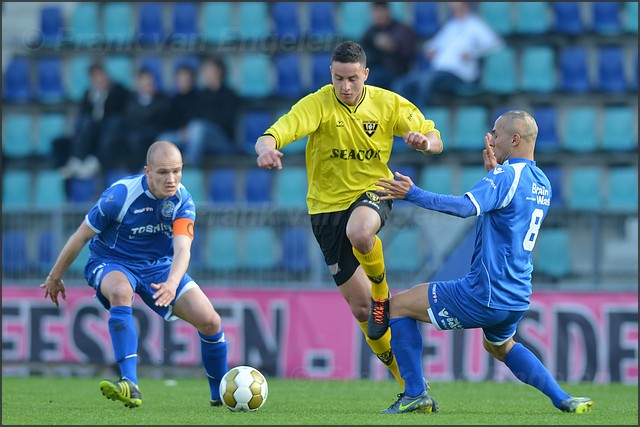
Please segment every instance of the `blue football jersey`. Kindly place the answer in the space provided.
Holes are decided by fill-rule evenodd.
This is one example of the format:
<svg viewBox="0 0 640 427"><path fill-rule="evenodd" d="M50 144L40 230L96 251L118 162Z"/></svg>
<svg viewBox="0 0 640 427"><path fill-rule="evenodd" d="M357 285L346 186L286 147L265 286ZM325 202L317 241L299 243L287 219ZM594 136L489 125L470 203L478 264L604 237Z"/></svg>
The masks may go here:
<svg viewBox="0 0 640 427"><path fill-rule="evenodd" d="M173 222L180 218L188 218L194 221L196 216L195 206L190 194L181 183L175 196L158 200L149 190L146 175L141 174L124 178L114 183L102 193L101 197L85 217L86 224L98 234L89 242L90 258L118 260L128 263L144 260L151 261L173 256Z"/></svg>
<svg viewBox="0 0 640 427"><path fill-rule="evenodd" d="M537 167L535 161L523 159L511 159L489 171L482 180L466 193L476 207L478 216L476 226L475 248L472 258L471 269L465 279L471 288L473 296L479 301L489 307L509 310L526 310L529 305L529 299L532 291L531 278L533 268L532 259L532 251L542 223L548 211L552 195L550 183L543 171Z"/></svg>

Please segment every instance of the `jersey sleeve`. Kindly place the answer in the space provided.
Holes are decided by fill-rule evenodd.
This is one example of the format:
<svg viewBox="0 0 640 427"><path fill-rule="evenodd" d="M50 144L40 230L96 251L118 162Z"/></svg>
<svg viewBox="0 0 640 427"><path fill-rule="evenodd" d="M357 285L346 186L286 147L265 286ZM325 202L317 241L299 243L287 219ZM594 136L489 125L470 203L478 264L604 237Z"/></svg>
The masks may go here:
<svg viewBox="0 0 640 427"><path fill-rule="evenodd" d="M111 224L118 221L121 211L127 196L127 187L124 185L113 185L104 191L97 202L88 213L85 218L85 222L94 232L99 233Z"/></svg>
<svg viewBox="0 0 640 427"><path fill-rule="evenodd" d="M195 204L191 195L185 188L181 192L181 196L183 201L180 205L177 211L175 216L175 220L183 218L189 219L194 222L196 218L196 209Z"/></svg>
<svg viewBox="0 0 640 427"><path fill-rule="evenodd" d="M510 201L514 191L515 175L513 168L502 166L497 166L486 174L483 179L471 188L465 195L468 196L476 207L478 215L505 207Z"/></svg>
<svg viewBox="0 0 640 427"><path fill-rule="evenodd" d="M276 141L276 149L280 149L294 141L296 141L314 132L320 126L322 110L320 101L317 98L317 94L309 94L292 106L289 112L280 117L264 134L273 136Z"/></svg>
<svg viewBox="0 0 640 427"><path fill-rule="evenodd" d="M407 131L418 132L425 134L429 132L434 131L441 138L440 131L436 129L436 125L433 120L426 119L423 113L410 101L400 96L396 96L399 104L398 109L398 115L395 127L394 128L394 135L403 136Z"/></svg>

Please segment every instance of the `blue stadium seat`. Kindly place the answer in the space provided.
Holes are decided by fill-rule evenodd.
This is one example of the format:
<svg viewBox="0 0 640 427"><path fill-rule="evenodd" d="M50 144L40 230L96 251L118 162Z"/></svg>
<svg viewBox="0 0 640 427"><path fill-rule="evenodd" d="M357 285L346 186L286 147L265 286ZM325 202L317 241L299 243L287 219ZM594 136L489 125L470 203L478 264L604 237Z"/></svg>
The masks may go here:
<svg viewBox="0 0 640 427"><path fill-rule="evenodd" d="M268 3L262 2L239 2L235 4L236 6L238 35L241 40L263 40L268 38L271 34L271 19L268 7Z"/></svg>
<svg viewBox="0 0 640 427"><path fill-rule="evenodd" d="M556 33L568 35L577 35L585 33L585 26L581 16L580 3L578 2L551 2L550 5L553 11L554 19L553 29Z"/></svg>
<svg viewBox="0 0 640 427"><path fill-rule="evenodd" d="M123 55L115 55L113 56L109 56L105 59L104 64L106 72L111 78L114 81L116 81L122 84L129 89L134 89L134 74L133 65L131 57Z"/></svg>
<svg viewBox="0 0 640 427"><path fill-rule="evenodd" d="M272 202L272 189L274 172L269 170L253 168L246 171L244 189L245 197L245 201L250 204L268 204Z"/></svg>
<svg viewBox="0 0 640 427"><path fill-rule="evenodd" d="M551 185L552 193L552 199L551 203L552 207L557 208L561 208L565 206L564 187L564 174L561 166L544 166L543 171L548 178Z"/></svg>
<svg viewBox="0 0 640 427"><path fill-rule="evenodd" d="M520 88L525 91L533 92L546 93L551 92L556 89L556 74L555 55L553 49L547 45L539 46L528 46L524 48L522 52L520 69L521 71L521 81Z"/></svg>
<svg viewBox="0 0 640 427"><path fill-rule="evenodd" d="M473 188L477 184L480 182L487 173L483 166L464 166L460 172L457 195L462 195Z"/></svg>
<svg viewBox="0 0 640 427"><path fill-rule="evenodd" d="M570 255L572 252L570 245L570 239L569 230L562 228L544 229L544 226L536 240L533 252L534 262L534 274L542 274L553 279L557 279L569 276L572 270Z"/></svg>
<svg viewBox="0 0 640 427"><path fill-rule="evenodd" d="M88 244L83 247L75 261L74 261L69 268L69 271L77 275L81 275L84 280L84 269L88 260L89 256L89 246Z"/></svg>
<svg viewBox="0 0 640 427"><path fill-rule="evenodd" d="M239 95L248 98L262 98L267 97L273 94L273 65L270 59L266 54L260 53L244 53L240 59L238 78L236 86Z"/></svg>
<svg viewBox="0 0 640 427"><path fill-rule="evenodd" d="M9 158L23 158L33 153L33 142L34 138L33 131L33 119L31 115L27 113L11 113L3 117L3 141L2 145L3 155Z"/></svg>
<svg viewBox="0 0 640 427"><path fill-rule="evenodd" d="M632 76L630 84L630 89L633 90L638 91L638 52L636 49L635 54L633 60Z"/></svg>
<svg viewBox="0 0 640 427"><path fill-rule="evenodd" d="M334 37L336 33L336 25L335 21L336 11L335 2L310 2L308 15L309 23L309 28L308 32L309 36L320 39L323 39L327 37Z"/></svg>
<svg viewBox="0 0 640 427"><path fill-rule="evenodd" d="M310 232L308 228L300 227L286 227L282 233L282 251L281 264L282 268L288 271L297 273L309 271L311 267L309 249L309 236Z"/></svg>
<svg viewBox="0 0 640 427"><path fill-rule="evenodd" d="M73 204L84 205L91 205L95 203L100 195L99 193L100 189L96 178L78 179L80 178L71 178L69 181L69 202Z"/></svg>
<svg viewBox="0 0 640 427"><path fill-rule="evenodd" d="M242 144L241 146L244 152L249 153L253 153L255 152L254 148L257 138L261 136L273 123L271 112L266 110L257 110L255 111L248 111L243 114L241 119L242 127Z"/></svg>
<svg viewBox="0 0 640 427"><path fill-rule="evenodd" d="M27 232L24 230L11 229L2 232L2 266L3 274L14 275L18 275L26 273L31 267L31 263L28 252L28 239Z"/></svg>
<svg viewBox="0 0 640 427"><path fill-rule="evenodd" d="M625 32L632 34L638 34L638 2L625 2L623 12L624 16L623 23L623 28Z"/></svg>
<svg viewBox="0 0 640 427"><path fill-rule="evenodd" d="M419 175L419 180L414 180L420 188L439 194L454 194L453 185L453 172L452 167L448 165L432 164L423 167Z"/></svg>
<svg viewBox="0 0 640 427"><path fill-rule="evenodd" d="M300 59L300 55L294 51L290 53L283 53L276 56L275 61L277 80L277 96L288 99L299 98L304 94L305 90L303 86Z"/></svg>
<svg viewBox="0 0 640 427"><path fill-rule="evenodd" d="M632 151L638 149L638 140L636 115L627 105L622 106L607 106L604 110L602 123L606 124L605 130L602 134L601 147L607 151Z"/></svg>
<svg viewBox="0 0 640 427"><path fill-rule="evenodd" d="M332 83L330 69L329 69L331 62L331 53L315 53L311 55L312 90L315 91L323 86Z"/></svg>
<svg viewBox="0 0 640 427"><path fill-rule="evenodd" d="M157 2L149 2L145 3L140 3L138 13L138 40L142 45L162 46L163 40L165 33L163 26L163 20L162 16L163 10L163 3Z"/></svg>
<svg viewBox="0 0 640 427"><path fill-rule="evenodd" d="M198 16L197 4L193 2L175 2L173 5L173 32L172 37L176 40L192 41L199 36L197 15Z"/></svg>
<svg viewBox="0 0 640 427"><path fill-rule="evenodd" d="M593 31L601 35L610 36L622 34L622 24L620 14L621 7L621 2L592 2L592 23Z"/></svg>
<svg viewBox="0 0 640 427"><path fill-rule="evenodd" d="M395 19L407 25L411 25L413 17L413 7L411 6L411 10L408 9L409 2L393 1L388 3L391 15Z"/></svg>
<svg viewBox="0 0 640 427"><path fill-rule="evenodd" d="M103 4L102 17L102 29L106 43L118 45L132 41L134 36L134 17L132 4L124 2L107 2Z"/></svg>
<svg viewBox="0 0 640 427"><path fill-rule="evenodd" d="M638 212L638 171L637 167L614 167L609 170L608 182L606 194L606 208L611 211Z"/></svg>
<svg viewBox="0 0 640 427"><path fill-rule="evenodd" d="M295 2L273 2L271 5L271 17L273 24L273 33L276 38L285 40L290 42L299 39L301 36L301 31L299 19L299 3Z"/></svg>
<svg viewBox="0 0 640 427"><path fill-rule="evenodd" d="M269 226L251 226L245 229L244 242L244 252L242 256L241 268L249 270L267 270L276 268L280 260L280 252L278 246L279 240L274 228Z"/></svg>
<svg viewBox="0 0 640 427"><path fill-rule="evenodd" d="M583 46L569 46L563 48L560 53L559 75L560 73L559 89L565 92L572 93L585 93L589 91L591 87L588 69L588 56L587 49Z"/></svg>
<svg viewBox="0 0 640 427"><path fill-rule="evenodd" d="M191 194L195 204L206 203L207 199L205 188L204 176L204 172L200 169L193 167L184 167L183 170L181 182Z"/></svg>
<svg viewBox="0 0 640 427"><path fill-rule="evenodd" d="M420 234L417 229L402 228L391 234L385 234L384 242L385 248L385 263L386 267L389 272L416 272L423 264L422 249L424 246L420 240Z"/></svg>
<svg viewBox="0 0 640 427"><path fill-rule="evenodd" d="M30 71L29 58L14 57L8 64L3 79L3 100L8 102L17 103L23 103L27 102L31 99L32 95L30 76Z"/></svg>
<svg viewBox="0 0 640 427"><path fill-rule="evenodd" d="M459 107L456 112L454 118L454 138L455 142L451 144L452 148L466 150L481 150L484 146L484 135L491 129L490 127L487 108L481 105L468 105Z"/></svg>
<svg viewBox="0 0 640 427"><path fill-rule="evenodd" d="M563 125L561 146L565 149L572 152L592 152L596 150L598 141L596 135L597 114L594 107L586 106L580 106L576 107L570 107L566 113Z"/></svg>
<svg viewBox="0 0 640 427"><path fill-rule="evenodd" d="M307 175L305 167L287 166L280 170L276 171L274 179L274 186L273 190L274 204L280 207L306 207L307 183Z"/></svg>
<svg viewBox="0 0 640 427"><path fill-rule="evenodd" d="M535 147L536 151L544 152L555 151L559 150L560 146L560 142L558 134L558 116L556 107L552 105L536 107L533 112L533 116L535 119L538 126L538 134Z"/></svg>
<svg viewBox="0 0 640 427"><path fill-rule="evenodd" d="M502 36L506 36L511 35L514 31L512 4L511 2L479 2L478 11L479 16L498 34Z"/></svg>
<svg viewBox="0 0 640 427"><path fill-rule="evenodd" d="M44 57L39 59L37 63L38 101L45 103L58 103L64 101L66 96L63 84L62 60L57 57Z"/></svg>
<svg viewBox="0 0 640 427"><path fill-rule="evenodd" d="M66 134L66 116L62 113L44 113L39 117L38 132L38 141L36 149L36 154L43 156L48 156L52 155L52 144L53 140Z"/></svg>
<svg viewBox="0 0 640 427"><path fill-rule="evenodd" d="M75 6L71 12L69 33L69 37L72 43L77 46L95 46L102 42L102 34L100 33L99 12L99 3L95 2L76 2Z"/></svg>
<svg viewBox="0 0 640 427"><path fill-rule="evenodd" d="M570 172L568 190L566 194L568 207L577 210L598 210L602 209L603 203L601 183L602 183L602 173L599 167L593 166L581 166L575 168Z"/></svg>
<svg viewBox="0 0 640 427"><path fill-rule="evenodd" d="M598 75L596 88L600 91L607 93L618 93L626 91L628 86L626 80L623 48L619 46L609 46L607 47L601 47L598 51Z"/></svg>
<svg viewBox="0 0 640 427"><path fill-rule="evenodd" d="M233 13L233 8L234 4L230 2L205 2L200 5L201 9L200 14L201 14L200 27L202 30L202 36L206 42L211 44L226 43L237 38L238 33L234 26Z"/></svg>
<svg viewBox="0 0 640 427"><path fill-rule="evenodd" d="M34 180L34 206L42 208L59 208L66 205L67 199L64 181L60 173L54 169L46 169L37 171Z"/></svg>
<svg viewBox="0 0 640 427"><path fill-rule="evenodd" d="M238 198L236 189L237 173L236 168L222 168L220 169L216 169L208 173L208 190L209 200L216 205L225 204L234 204L238 202Z"/></svg>
<svg viewBox="0 0 640 427"><path fill-rule="evenodd" d="M144 69L150 71L154 77L156 88L159 92L164 92L166 87L165 83L163 59L160 57L154 56L149 57L145 57L140 59L139 69Z"/></svg>
<svg viewBox="0 0 640 427"><path fill-rule="evenodd" d="M29 208L32 204L32 173L24 170L5 170L2 177L2 207L4 210L8 210L16 208Z"/></svg>
<svg viewBox="0 0 640 427"><path fill-rule="evenodd" d="M120 179L128 176L133 175L128 169L108 169L105 173L105 183L108 187L115 182Z"/></svg>
<svg viewBox="0 0 640 427"><path fill-rule="evenodd" d="M438 2L412 2L413 10L413 29L416 34L417 35L422 38L430 38L440 29L440 20L438 12Z"/></svg>
<svg viewBox="0 0 640 427"><path fill-rule="evenodd" d="M548 32L551 28L551 13L547 2L514 2L513 5L515 8L515 31L520 34L543 34Z"/></svg>
<svg viewBox="0 0 640 427"><path fill-rule="evenodd" d="M339 2L338 20L339 26L338 28L339 36L346 40L361 40L366 31L371 24L371 3L367 2Z"/></svg>
<svg viewBox="0 0 640 427"><path fill-rule="evenodd" d="M61 5L48 5L41 8L40 13L40 27L43 45L48 47L61 46L66 35L64 33L65 25Z"/></svg>
<svg viewBox="0 0 640 427"><path fill-rule="evenodd" d="M55 232L47 229L39 233L37 242L38 248L36 262L38 268L43 272L48 273L57 259L60 248L58 245L58 240Z"/></svg>
<svg viewBox="0 0 640 427"><path fill-rule="evenodd" d="M481 87L488 92L500 94L510 94L516 92L518 87L517 70L517 59L515 50L509 46L505 48L489 53L482 62Z"/></svg>
<svg viewBox="0 0 640 427"><path fill-rule="evenodd" d="M68 65L69 69L67 73L65 73L65 84L68 89L67 92L67 96L70 100L78 102L82 99L90 84L89 68L93 61L91 57L87 55L73 55L69 60Z"/></svg>
<svg viewBox="0 0 640 427"><path fill-rule="evenodd" d="M209 268L215 271L226 271L239 269L241 265L241 240L237 228L223 228L215 227L208 229L206 237L206 246L207 250L205 258L205 265Z"/></svg>

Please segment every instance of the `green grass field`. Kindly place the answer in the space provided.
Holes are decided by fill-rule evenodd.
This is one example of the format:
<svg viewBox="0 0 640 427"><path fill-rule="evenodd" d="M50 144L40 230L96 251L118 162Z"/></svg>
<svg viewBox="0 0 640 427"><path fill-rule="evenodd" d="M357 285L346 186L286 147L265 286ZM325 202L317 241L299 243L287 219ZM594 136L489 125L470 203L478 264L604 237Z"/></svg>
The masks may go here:
<svg viewBox="0 0 640 427"><path fill-rule="evenodd" d="M2 424L43 425L329 425L408 425L422 424L443 425L485 425L489 424L516 425L638 425L638 387L625 385L571 384L565 385L566 391L577 396L589 396L596 402L592 414L579 415L560 412L552 406L549 400L535 389L519 383L468 382L432 383L431 394L439 401L440 409L439 413L425 414L414 413L397 415L378 414L380 410L394 402L399 389L394 381L325 381L269 379L269 395L266 403L259 411L251 413L233 413L223 407L213 408L209 406L208 387L204 379L177 379L172 386L159 379L142 379L140 384L143 395L143 405L139 408L129 409L102 396L98 387L99 378L4 377L2 381Z"/></svg>

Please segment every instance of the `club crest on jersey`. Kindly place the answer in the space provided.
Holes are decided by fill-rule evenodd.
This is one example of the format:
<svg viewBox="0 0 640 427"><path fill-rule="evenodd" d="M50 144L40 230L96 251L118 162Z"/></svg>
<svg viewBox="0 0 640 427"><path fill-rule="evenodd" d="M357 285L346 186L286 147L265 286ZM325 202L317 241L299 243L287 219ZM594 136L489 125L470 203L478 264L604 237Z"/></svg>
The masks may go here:
<svg viewBox="0 0 640 427"><path fill-rule="evenodd" d="M380 196L376 193L369 191L368 190L365 194L372 202L379 203L380 201Z"/></svg>
<svg viewBox="0 0 640 427"><path fill-rule="evenodd" d="M175 208L175 204L169 200L165 200L162 205L161 209L161 213L162 217L172 219Z"/></svg>
<svg viewBox="0 0 640 427"><path fill-rule="evenodd" d="M375 133L378 127L378 121L363 121L363 127L366 134L370 137Z"/></svg>

